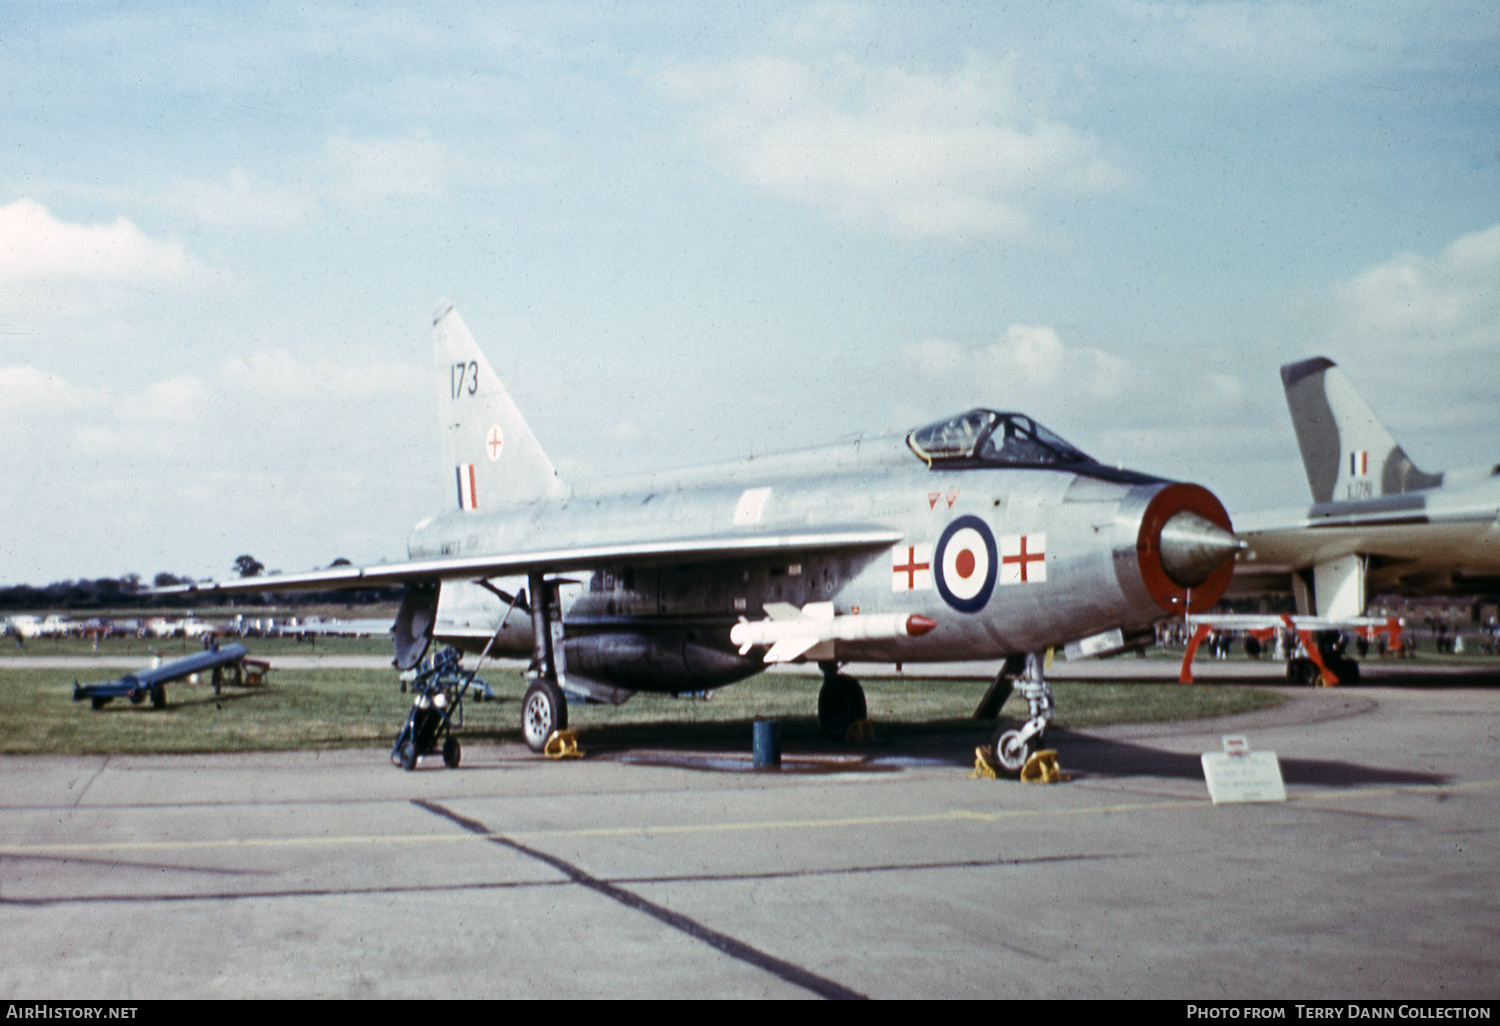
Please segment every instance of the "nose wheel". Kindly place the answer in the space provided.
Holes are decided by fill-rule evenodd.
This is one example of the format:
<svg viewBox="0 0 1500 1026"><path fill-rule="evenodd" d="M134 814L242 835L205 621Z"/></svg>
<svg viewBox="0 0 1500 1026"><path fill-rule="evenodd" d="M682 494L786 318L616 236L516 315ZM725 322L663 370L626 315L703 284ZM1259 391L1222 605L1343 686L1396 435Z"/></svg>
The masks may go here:
<svg viewBox="0 0 1500 1026"><path fill-rule="evenodd" d="M1054 707L1050 686L1044 676L1042 659L1034 653L1026 655L1025 670L1014 682L1014 687L1028 703L1029 718L1020 728L1001 730L994 742L995 765L1010 776L1019 776L1029 758L1041 745L1044 733L1053 716Z"/></svg>
<svg viewBox="0 0 1500 1026"><path fill-rule="evenodd" d="M996 766L1010 775L1017 777L1035 749L1035 738L1022 738L1020 729L1001 731L994 744Z"/></svg>

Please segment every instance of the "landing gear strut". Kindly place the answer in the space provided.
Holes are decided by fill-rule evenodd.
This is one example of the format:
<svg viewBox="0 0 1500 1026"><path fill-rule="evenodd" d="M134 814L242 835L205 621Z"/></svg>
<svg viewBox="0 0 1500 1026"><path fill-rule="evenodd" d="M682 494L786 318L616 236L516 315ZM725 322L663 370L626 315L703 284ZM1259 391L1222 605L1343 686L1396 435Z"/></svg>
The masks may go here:
<svg viewBox="0 0 1500 1026"><path fill-rule="evenodd" d="M1054 707L1050 686L1044 677L1042 660L1036 653L1028 653L1025 658L1024 670L1013 682L1014 687L1028 703L1029 718L1020 728L1003 730L995 737L994 748L997 767L1012 776L1019 776L1030 756L1040 747L1045 730L1052 718Z"/></svg>
<svg viewBox="0 0 1500 1026"><path fill-rule="evenodd" d="M827 662L819 664L824 673L824 681L819 694L819 725L830 740L845 741L850 725L867 718L867 706L863 690L857 679L837 673L837 663Z"/></svg>
<svg viewBox="0 0 1500 1026"><path fill-rule="evenodd" d="M557 581L548 581L541 573L533 573L528 580L534 639L533 666L535 674L523 697L521 722L523 738L533 752L542 753L552 733L567 728L567 704L562 685L565 678L564 640Z"/></svg>
<svg viewBox="0 0 1500 1026"><path fill-rule="evenodd" d="M1357 683L1359 679L1359 663L1346 656L1346 642L1339 631L1330 629L1316 632L1300 632L1304 650L1316 648L1316 655L1310 651L1304 656L1297 656L1289 660L1287 666L1287 681L1293 684L1311 684L1315 686L1328 686L1336 682L1346 684ZM1311 644L1307 642L1311 633ZM1330 673L1334 680L1328 678ZM1325 667L1329 674L1324 673Z"/></svg>

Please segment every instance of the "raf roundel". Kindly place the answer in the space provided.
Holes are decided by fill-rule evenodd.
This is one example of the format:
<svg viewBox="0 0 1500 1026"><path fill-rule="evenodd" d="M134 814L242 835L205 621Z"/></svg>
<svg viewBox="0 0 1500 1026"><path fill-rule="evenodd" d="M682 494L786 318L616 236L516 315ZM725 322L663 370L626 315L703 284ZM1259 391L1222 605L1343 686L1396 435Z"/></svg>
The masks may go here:
<svg viewBox="0 0 1500 1026"><path fill-rule="evenodd" d="M943 599L956 610L969 613L977 612L986 605L995 586L999 562L994 538L987 524L976 516L963 516L950 523L939 538L934 557L936 586Z"/></svg>

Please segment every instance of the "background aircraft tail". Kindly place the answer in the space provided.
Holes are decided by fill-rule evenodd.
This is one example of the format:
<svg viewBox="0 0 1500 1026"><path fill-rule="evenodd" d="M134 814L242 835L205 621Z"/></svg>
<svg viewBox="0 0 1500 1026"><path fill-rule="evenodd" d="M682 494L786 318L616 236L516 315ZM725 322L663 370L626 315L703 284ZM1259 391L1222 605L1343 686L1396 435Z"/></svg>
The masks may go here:
<svg viewBox="0 0 1500 1026"><path fill-rule="evenodd" d="M1347 501L1396 494L1432 487L1442 483L1442 476L1420 472L1332 360L1320 357L1281 366L1280 373L1314 502Z"/></svg>
<svg viewBox="0 0 1500 1026"><path fill-rule="evenodd" d="M445 299L435 309L433 333L444 458L451 474L458 508L466 510L493 508L500 504L561 497L567 492L556 471L456 310Z"/></svg>

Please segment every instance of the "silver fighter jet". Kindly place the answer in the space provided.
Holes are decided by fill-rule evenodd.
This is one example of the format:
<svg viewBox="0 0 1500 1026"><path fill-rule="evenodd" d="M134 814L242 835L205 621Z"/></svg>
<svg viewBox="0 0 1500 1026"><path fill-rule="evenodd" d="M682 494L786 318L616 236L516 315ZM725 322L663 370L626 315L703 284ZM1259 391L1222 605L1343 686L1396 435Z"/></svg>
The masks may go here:
<svg viewBox="0 0 1500 1026"><path fill-rule="evenodd" d="M445 301L435 311L434 334L444 457L454 487L452 508L418 523L408 541L409 562L198 585L200 591L252 591L402 584L408 589L395 625L397 666L414 667L436 634L485 653L530 656L533 666L522 707L522 733L534 750L566 723L565 692L617 703L636 691L691 692L721 687L785 661L814 661L825 674L818 701L822 729L839 740L866 712L863 690L839 668L852 661L908 663L996 659L1001 668L980 710L992 717L1014 687L1028 700L1029 720L995 739L998 763L1018 773L1052 717L1052 697L1042 672L1047 650L1083 640L1091 654L1128 646L1156 621L1213 607L1229 582L1238 543L1222 503L1204 488L1102 465L1022 413L977 408L898 435L589 487L565 485L456 311ZM478 588L493 596L489 618L472 616Z"/></svg>

